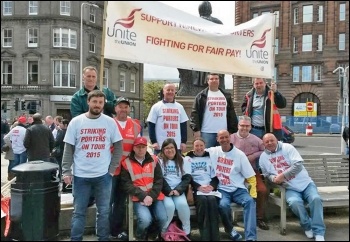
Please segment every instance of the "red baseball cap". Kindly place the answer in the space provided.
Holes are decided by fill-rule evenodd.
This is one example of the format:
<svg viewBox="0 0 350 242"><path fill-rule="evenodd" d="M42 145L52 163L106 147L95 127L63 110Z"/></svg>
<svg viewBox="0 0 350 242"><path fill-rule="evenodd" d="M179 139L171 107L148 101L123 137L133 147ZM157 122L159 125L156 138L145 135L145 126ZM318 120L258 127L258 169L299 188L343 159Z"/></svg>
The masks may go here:
<svg viewBox="0 0 350 242"><path fill-rule="evenodd" d="M26 122L26 117L24 116L22 116L18 118L18 122L21 123L25 124Z"/></svg>
<svg viewBox="0 0 350 242"><path fill-rule="evenodd" d="M137 137L134 142L134 146L140 145L144 145L147 146L147 139L144 137Z"/></svg>

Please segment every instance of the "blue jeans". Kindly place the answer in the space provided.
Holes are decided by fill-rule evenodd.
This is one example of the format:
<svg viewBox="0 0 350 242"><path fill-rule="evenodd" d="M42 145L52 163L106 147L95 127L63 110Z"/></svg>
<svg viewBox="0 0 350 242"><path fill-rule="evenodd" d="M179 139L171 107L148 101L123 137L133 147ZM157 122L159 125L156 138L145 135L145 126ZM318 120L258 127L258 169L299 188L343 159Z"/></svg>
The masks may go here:
<svg viewBox="0 0 350 242"><path fill-rule="evenodd" d="M255 135L261 139L262 139L265 134L265 130L263 129L257 129L252 127L250 133L254 134Z"/></svg>
<svg viewBox="0 0 350 242"><path fill-rule="evenodd" d="M12 168L16 166L27 162L27 152L25 151L20 154L14 154L14 161L12 165L11 169L12 171Z"/></svg>
<svg viewBox="0 0 350 242"><path fill-rule="evenodd" d="M140 204L140 202L134 202L133 205L134 209L137 219L137 227L135 233L135 237L138 239L146 240L147 232L149 227L152 223L154 221L156 222L158 233L160 233L165 225L167 221L167 217L166 212L163 201L161 201L155 200L157 201L153 201L152 205L148 207Z"/></svg>
<svg viewBox="0 0 350 242"><path fill-rule="evenodd" d="M182 223L182 227L183 231L187 234L190 234L191 229L190 222L190 211L185 194L186 193L184 193L179 196L165 196L164 200L164 204L166 211L167 217L167 221L165 227L163 227L163 231L161 232L165 232L172 220L176 209L179 218Z"/></svg>
<svg viewBox="0 0 350 242"><path fill-rule="evenodd" d="M320 235L324 236L325 232L325 226L323 216L323 204L321 198L318 193L316 185L312 181L303 192L298 192L294 190L288 189L286 191L286 200L288 205L291 209L294 214L298 217L301 226L304 231L312 230L315 235ZM310 218L307 211L304 205L304 200L308 203L310 210Z"/></svg>
<svg viewBox="0 0 350 242"><path fill-rule="evenodd" d="M214 146L219 146L218 142L217 141L217 133L209 133L201 132L201 137L204 139L205 143L205 148L216 147Z"/></svg>
<svg viewBox="0 0 350 242"><path fill-rule="evenodd" d="M225 232L229 233L232 231L233 227L231 204L233 202L242 206L243 206L244 225L245 231L245 240L257 240L256 225L256 204L255 200L251 197L246 189L238 188L233 192L227 192L220 189L219 190L222 194L222 198L220 199L219 206L219 211L223 224L225 228Z"/></svg>
<svg viewBox="0 0 350 242"><path fill-rule="evenodd" d="M96 198L96 233L99 241L108 241L110 233L109 220L109 208L111 191L112 177L108 172L104 175L99 177L91 178L85 178L74 176L73 185L73 189L72 193L74 198L74 209L72 217L71 230L71 241L81 241L83 237L86 219L86 213L90 196L93 190Z"/></svg>

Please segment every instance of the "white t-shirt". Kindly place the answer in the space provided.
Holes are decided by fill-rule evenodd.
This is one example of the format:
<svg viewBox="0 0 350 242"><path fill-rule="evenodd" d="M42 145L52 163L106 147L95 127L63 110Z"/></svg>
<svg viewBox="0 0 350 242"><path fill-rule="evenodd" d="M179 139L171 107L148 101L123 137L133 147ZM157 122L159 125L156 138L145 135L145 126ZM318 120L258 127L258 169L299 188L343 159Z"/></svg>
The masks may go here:
<svg viewBox="0 0 350 242"><path fill-rule="evenodd" d="M215 92L208 90L208 96L203 118L201 132L210 133L216 133L220 130L227 130L227 101L223 93L219 90Z"/></svg>
<svg viewBox="0 0 350 242"><path fill-rule="evenodd" d="M85 113L72 119L72 120L68 126L64 141L69 144L75 146L73 168L75 176L90 178L102 176L108 172L109 167L111 160L111 152L110 147L116 142L117 142L123 139L114 120L106 115L102 114L98 119L91 119L86 117Z"/></svg>
<svg viewBox="0 0 350 242"><path fill-rule="evenodd" d="M274 153L268 154L265 152L262 153L259 160L259 164L263 172L264 176L271 175L276 175L281 173L290 168L292 164L299 161L303 161L303 160L299 153L295 148L295 147L289 144L285 143L278 143L282 146ZM302 170L295 176L289 180L285 181L283 185L288 189L291 189L300 192L304 190L312 180L304 166L303 166Z"/></svg>
<svg viewBox="0 0 350 242"><path fill-rule="evenodd" d="M181 141L181 133L180 124L184 122L188 121L188 117L183 107L180 103L176 102L172 103L164 103L162 100L153 105L148 116L147 121L150 122L155 123L155 127L157 143L161 146L166 138L173 138L177 145L178 149L180 149Z"/></svg>
<svg viewBox="0 0 350 242"><path fill-rule="evenodd" d="M215 177L215 171L213 166L212 165L211 160L209 156L201 157L191 157L187 156L183 159L186 163L189 162L191 166L191 171L192 179L197 183L201 185L209 185L211 181L212 178Z"/></svg>
<svg viewBox="0 0 350 242"><path fill-rule="evenodd" d="M184 167L183 165L184 174L181 174L181 170L177 171L175 161L171 160L168 160L167 164L164 168L164 164L162 159L159 159L159 163L161 167L163 174L164 179L166 180L169 186L173 189L182 181L182 176L186 174L191 174L191 164L187 161L184 160Z"/></svg>
<svg viewBox="0 0 350 242"><path fill-rule="evenodd" d="M221 146L217 146L206 149L210 154L211 159L214 167L215 167L216 176L218 177L219 181L218 189L221 189L228 192L234 192L238 188L247 189L245 185L245 179L256 175L248 159L244 153L240 150L235 147L230 151L226 152L222 151Z"/></svg>
<svg viewBox="0 0 350 242"><path fill-rule="evenodd" d="M14 154L20 154L26 151L26 149L24 146L24 139L26 132L26 128L25 128L21 126L17 126L10 130L10 131L8 134L10 137L12 148Z"/></svg>

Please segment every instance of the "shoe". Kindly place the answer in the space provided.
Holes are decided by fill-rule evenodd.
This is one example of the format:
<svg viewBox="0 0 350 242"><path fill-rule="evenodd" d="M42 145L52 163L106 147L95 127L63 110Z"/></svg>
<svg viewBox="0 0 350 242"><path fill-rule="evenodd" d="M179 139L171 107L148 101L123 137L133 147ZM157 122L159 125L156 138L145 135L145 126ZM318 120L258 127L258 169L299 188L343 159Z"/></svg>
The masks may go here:
<svg viewBox="0 0 350 242"><path fill-rule="evenodd" d="M320 235L316 235L315 237L315 241L325 241L324 236Z"/></svg>
<svg viewBox="0 0 350 242"><path fill-rule="evenodd" d="M314 237L313 231L311 230L307 230L309 231L305 231L305 233L306 237L310 239Z"/></svg>
<svg viewBox="0 0 350 242"><path fill-rule="evenodd" d="M230 233L230 239L234 241L238 241L242 239L242 237L238 232L233 229Z"/></svg>
<svg viewBox="0 0 350 242"><path fill-rule="evenodd" d="M116 235L112 234L109 236L113 239L115 239L119 241L128 241L128 234L126 232L122 232Z"/></svg>
<svg viewBox="0 0 350 242"><path fill-rule="evenodd" d="M269 227L263 220L259 219L257 221L257 225L260 229L265 230L269 230Z"/></svg>

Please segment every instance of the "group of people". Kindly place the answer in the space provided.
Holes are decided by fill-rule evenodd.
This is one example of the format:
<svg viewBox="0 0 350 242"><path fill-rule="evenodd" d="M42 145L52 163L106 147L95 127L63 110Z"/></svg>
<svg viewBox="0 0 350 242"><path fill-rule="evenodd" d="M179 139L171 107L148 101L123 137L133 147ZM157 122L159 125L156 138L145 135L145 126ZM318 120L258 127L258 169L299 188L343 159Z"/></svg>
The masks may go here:
<svg viewBox="0 0 350 242"><path fill-rule="evenodd" d="M49 160L59 164L59 174L61 174L61 159L63 151L63 148L53 156L52 150L53 151L55 147L63 147L63 137L69 121L60 116L53 117L48 115L44 120L39 112L33 115L29 116L22 115L15 119L12 124L7 128L8 132L4 135L5 159L9 160L8 171L8 180L12 180L15 175L11 170L16 166L22 164L28 161L40 160L48 162Z"/></svg>
<svg viewBox="0 0 350 242"><path fill-rule="evenodd" d="M34 123L28 128L22 127L23 119L19 119L19 130L13 133L27 137L24 147L38 143L33 139L44 135L49 141L44 145L48 151L28 152L29 156L44 160L51 155L58 139L62 141L60 145L63 183L73 185L74 209L71 224L71 240L82 240L84 231L87 208L92 198L96 204L96 232L99 240L109 240L110 236L123 240L128 240L125 223L126 199L131 196L137 220L135 237L140 240L146 240L151 229L161 237L166 233L176 211L184 232L191 238L190 210L186 197L187 188L192 185L201 240L219 240L219 213L226 232L232 240L241 240L243 236L234 229L231 208L232 202L243 206L245 240L257 240L256 227L266 230L270 228L264 219L265 204L269 192L264 185L262 175L270 181L287 187L287 201L292 210L300 219L300 223L308 238L314 237L318 241L324 240L325 227L323 221L323 210L321 201L314 184L302 164L302 158L293 146L279 142L281 135L281 126L278 108L286 107L286 99L278 92L276 83L268 86L263 78L253 78L253 88L244 98L242 106L242 115L237 118L231 96L219 87L219 74L207 73L208 86L196 96L189 119L182 105L175 100L176 88L174 84L166 83L163 89L163 99L153 105L147 118L150 142L154 152L150 154L147 150L148 141L142 135L142 128L139 121L130 117L130 101L124 97L117 98L108 88L98 89L97 84L97 71L92 65L83 69L83 88L74 94L71 103L72 120L64 126L66 130L62 136L58 130L55 143L53 130L44 124L45 131L34 124L42 125L41 114L33 115ZM186 152L188 120L195 139L190 152ZM308 202L312 212L310 217L304 207L304 199ZM66 123L59 118L59 123ZM18 160L23 152L19 152Z"/></svg>

